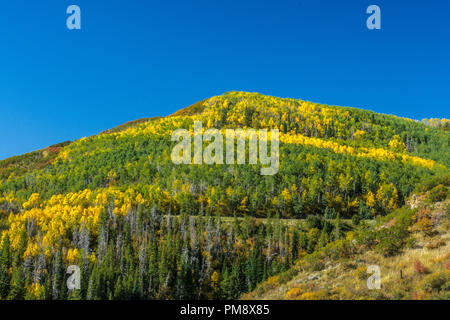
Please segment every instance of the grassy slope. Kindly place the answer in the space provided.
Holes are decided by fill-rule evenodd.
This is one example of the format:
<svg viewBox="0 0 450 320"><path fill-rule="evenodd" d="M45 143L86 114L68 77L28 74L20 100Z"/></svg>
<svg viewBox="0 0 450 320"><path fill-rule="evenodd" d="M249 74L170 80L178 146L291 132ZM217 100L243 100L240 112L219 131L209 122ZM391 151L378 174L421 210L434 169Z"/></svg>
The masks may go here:
<svg viewBox="0 0 450 320"><path fill-rule="evenodd" d="M35 151L18 156L16 156L0 161L0 180L7 179L12 175L14 176L18 176L30 171L37 169L41 169L51 164L54 159L55 159L62 148L70 144L70 140L65 142L59 143L48 147L44 149Z"/></svg>
<svg viewBox="0 0 450 320"><path fill-rule="evenodd" d="M337 299L450 299L450 221L449 217L450 199L440 202L430 204L426 194L414 201L410 199L407 206L417 211L429 209L435 223L431 231L424 232L419 230L414 226L408 228L411 232L409 239L415 239L414 243L405 244L397 255L386 257L373 250L368 250L361 246L353 256L338 259L326 258L321 270L317 270L305 261L300 260L298 264L283 275L270 278L259 286L253 292L243 295L242 299L281 299L304 300ZM381 290L369 290L366 283L369 275L366 268L371 265L376 265L380 267L381 275Z"/></svg>

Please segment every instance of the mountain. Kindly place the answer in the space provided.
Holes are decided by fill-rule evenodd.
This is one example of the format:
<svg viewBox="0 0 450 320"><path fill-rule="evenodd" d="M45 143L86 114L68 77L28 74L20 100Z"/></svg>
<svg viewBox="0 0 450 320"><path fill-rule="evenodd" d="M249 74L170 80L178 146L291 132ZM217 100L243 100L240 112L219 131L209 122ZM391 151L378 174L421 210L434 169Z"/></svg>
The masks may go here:
<svg viewBox="0 0 450 320"><path fill-rule="evenodd" d="M304 256L340 239L356 225L347 219L368 220L387 215L404 205L407 198L419 185L448 177L450 163L448 121L435 119L421 122L354 108L323 105L305 101L272 97L255 93L231 92L198 102L169 116L136 120L94 136L60 144L0 162L0 229L1 235L0 298L107 299L149 298L176 299L237 298L242 293L251 291L264 280L290 269ZM273 175L260 175L262 164L177 164L172 161L173 149L179 142L172 139L172 133L178 129L194 131L199 122L204 129L216 127L218 135L232 129L279 129L279 151L270 155L279 157L279 169ZM65 271L70 264L81 268L81 290L67 291ZM208 150L208 143L204 135L202 149ZM267 141L274 147L273 134ZM251 150L247 143L246 150L248 160ZM446 189L446 183L437 183Z"/></svg>

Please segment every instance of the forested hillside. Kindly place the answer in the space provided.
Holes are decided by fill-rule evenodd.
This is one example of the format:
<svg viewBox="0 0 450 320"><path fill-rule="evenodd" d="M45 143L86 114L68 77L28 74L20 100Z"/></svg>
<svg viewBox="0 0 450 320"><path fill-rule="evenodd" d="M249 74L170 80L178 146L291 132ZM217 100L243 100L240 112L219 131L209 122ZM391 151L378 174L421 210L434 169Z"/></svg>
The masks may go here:
<svg viewBox="0 0 450 320"><path fill-rule="evenodd" d="M256 289L248 294L243 295L243 299L277 299L300 300L339 299L352 300L365 299L450 300L450 176L426 182L419 186L408 200L406 206L393 212L387 216L379 217L369 225L364 221L357 222L346 236L298 259L297 263L286 271L270 278L258 285ZM368 288L367 281L375 269L369 270L369 266L377 268L380 278L380 285L378 289Z"/></svg>
<svg viewBox="0 0 450 320"><path fill-rule="evenodd" d="M365 220L385 215L405 204L405 200L420 183L448 176L450 163L448 122L444 120L415 121L353 108L329 106L298 100L277 98L252 93L232 92L202 101L167 117L134 121L94 136L53 146L46 149L0 162L0 299L131 299L235 298L252 290L265 279L290 269L300 258L344 237L353 225L344 219ZM171 150L176 143L171 141L172 132L179 127L192 130L194 121L202 121L203 127L221 129L276 128L280 130L280 172L271 176L260 176L260 165L175 165L170 158ZM68 265L78 265L81 269L81 290L68 291L66 284ZM444 194L449 186L443 183Z"/></svg>

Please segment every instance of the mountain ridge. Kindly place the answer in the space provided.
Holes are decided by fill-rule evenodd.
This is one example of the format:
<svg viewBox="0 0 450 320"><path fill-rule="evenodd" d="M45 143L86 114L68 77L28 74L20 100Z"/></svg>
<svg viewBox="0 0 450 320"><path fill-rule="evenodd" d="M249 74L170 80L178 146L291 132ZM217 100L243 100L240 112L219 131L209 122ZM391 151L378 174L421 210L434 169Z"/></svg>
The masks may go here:
<svg viewBox="0 0 450 320"><path fill-rule="evenodd" d="M260 95L256 92L232 91L218 96L215 96L201 100L189 106L182 108L171 114L166 116L158 116L146 118L141 118L128 121L122 124L109 129L104 130L97 134L93 135L93 136L121 131L128 129L130 127L134 127L147 122L164 118L185 115L194 115L203 112L202 104L216 97L219 97L228 94L239 93ZM445 124L449 123L450 120L444 118L440 119L428 119L418 120L405 117L401 117L391 114L379 113L375 111L362 108L346 106L327 105L318 103L311 102L311 103L335 108L355 110L359 110L379 115L381 115L409 121L414 121L418 123L433 120L441 121ZM15 158L35 153L36 152L44 152L46 149L63 144L65 145L69 142L74 142L72 141L67 141L54 144L42 149L35 150L19 155L13 156L0 160L0 164L6 161L10 161ZM277 98L279 99L296 100L301 101L303 100L288 98ZM262 95L268 97L276 98L278 97L267 95ZM80 140L77 139L73 141Z"/></svg>

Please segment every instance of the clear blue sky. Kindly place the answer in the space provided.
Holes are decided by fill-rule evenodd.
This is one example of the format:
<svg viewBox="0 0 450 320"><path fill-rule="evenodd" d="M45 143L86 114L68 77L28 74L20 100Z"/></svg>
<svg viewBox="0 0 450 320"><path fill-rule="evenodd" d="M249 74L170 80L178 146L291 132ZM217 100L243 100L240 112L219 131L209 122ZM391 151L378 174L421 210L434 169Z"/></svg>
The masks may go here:
<svg viewBox="0 0 450 320"><path fill-rule="evenodd" d="M403 0L299 0L191 0L187 1L101 0L15 0L1 2L0 10L0 159L42 148L63 141L81 138L138 118L170 114L199 100L233 90L247 91L337 105L353 106L418 119L429 117L449 117L450 69L450 2L446 0L409 1ZM69 31L66 27L66 8L72 4L80 5L82 12L82 31ZM366 27L366 8L371 4L380 5L382 12L382 30L369 31Z"/></svg>

